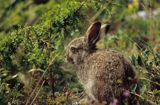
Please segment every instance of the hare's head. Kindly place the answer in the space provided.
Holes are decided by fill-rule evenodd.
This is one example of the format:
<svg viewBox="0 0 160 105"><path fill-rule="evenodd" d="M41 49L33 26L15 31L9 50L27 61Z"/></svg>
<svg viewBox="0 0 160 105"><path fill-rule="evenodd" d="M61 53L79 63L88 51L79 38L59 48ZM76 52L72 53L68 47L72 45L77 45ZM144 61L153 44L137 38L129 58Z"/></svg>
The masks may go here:
<svg viewBox="0 0 160 105"><path fill-rule="evenodd" d="M70 42L67 48L67 60L72 63L77 65L83 62L85 57L89 55L91 53L95 52L96 50L96 44L98 40L99 42L100 36L101 23L100 22L96 22L94 23L89 27L88 31L87 31L85 36L74 39Z"/></svg>

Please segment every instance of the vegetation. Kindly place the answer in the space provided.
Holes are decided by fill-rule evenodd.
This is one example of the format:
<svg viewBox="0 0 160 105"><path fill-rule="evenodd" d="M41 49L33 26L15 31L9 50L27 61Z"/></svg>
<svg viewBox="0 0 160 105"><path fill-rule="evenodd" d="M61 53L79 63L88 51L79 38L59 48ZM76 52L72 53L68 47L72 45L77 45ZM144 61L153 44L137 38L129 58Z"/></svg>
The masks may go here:
<svg viewBox="0 0 160 105"><path fill-rule="evenodd" d="M70 40L80 35L84 34L89 24L96 20L111 24L110 33L105 36L98 44L97 47L102 48L109 48L117 50L123 53L132 63L137 73L138 83L133 88L131 93L139 97L140 105L156 105L160 104L160 34L160 14L159 9L160 5L158 0L144 0L138 5L138 0L134 0L130 3L124 0L5 0L1 0L0 7L0 103L6 105L6 104L17 105L33 105L31 104L40 105L58 105L63 104L67 105L83 103L82 99L86 97L82 87L77 78L73 67L65 62L65 48ZM146 17L140 17L136 14L139 8L138 6L142 7L144 11L148 14ZM153 11L157 11L156 15L152 15Z"/></svg>

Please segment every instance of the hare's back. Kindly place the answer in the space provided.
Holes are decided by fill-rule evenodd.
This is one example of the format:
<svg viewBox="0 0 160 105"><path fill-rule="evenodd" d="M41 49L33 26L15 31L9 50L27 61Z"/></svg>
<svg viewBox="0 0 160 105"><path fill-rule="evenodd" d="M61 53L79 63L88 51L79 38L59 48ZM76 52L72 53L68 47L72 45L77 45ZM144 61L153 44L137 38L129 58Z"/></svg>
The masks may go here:
<svg viewBox="0 0 160 105"><path fill-rule="evenodd" d="M123 55L115 51L111 50L100 50L96 52L91 55L88 59L88 64L87 64L90 68L90 73L91 75L95 75L95 78L100 79L98 78L102 78L106 81L104 82L108 84L113 84L122 82L122 80L125 74L124 67L123 63L124 59Z"/></svg>
<svg viewBox="0 0 160 105"><path fill-rule="evenodd" d="M111 95L111 94L115 96L120 96L120 95L124 89L124 83L125 71L123 63L124 59L124 57L119 53L115 51L109 50L100 50L102 51L98 51L89 57L89 59L87 59L91 62L88 62L88 66L90 66L90 71L89 73L91 78L95 80L95 84L94 85L96 90L98 90L95 96L96 97L97 95L97 99L100 94L100 96L104 96L108 99L106 100L112 100L113 97L109 95Z"/></svg>
<svg viewBox="0 0 160 105"><path fill-rule="evenodd" d="M99 69L102 68L102 69L106 68L104 69L111 71L114 69L114 70L116 69L120 69L123 64L124 59L123 55L113 50L100 50L92 54L88 57L87 62L88 62L87 65L89 64L92 68L95 68L91 66L94 66Z"/></svg>

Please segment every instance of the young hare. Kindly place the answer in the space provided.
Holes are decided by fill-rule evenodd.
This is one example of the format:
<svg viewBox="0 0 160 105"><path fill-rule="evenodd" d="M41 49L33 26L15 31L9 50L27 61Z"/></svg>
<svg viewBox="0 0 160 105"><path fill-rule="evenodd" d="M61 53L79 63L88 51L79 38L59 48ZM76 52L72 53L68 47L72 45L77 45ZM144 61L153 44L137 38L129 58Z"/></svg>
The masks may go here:
<svg viewBox="0 0 160 105"><path fill-rule="evenodd" d="M96 43L99 41L100 37L101 24L100 22L96 22L91 25L86 34L86 36L77 38L71 41L68 46L67 53L67 59L68 61L76 66L78 70L76 71L77 75L85 90L90 99L94 100L94 102L99 103L104 103L108 105L115 103L114 105L118 105L122 104L123 99L121 99L127 95L128 96L129 96L129 92L132 84L135 77L135 73L131 65L123 56L123 55L115 51L111 50L104 49L102 50L96 48ZM109 29L109 26L107 26L107 29Z"/></svg>

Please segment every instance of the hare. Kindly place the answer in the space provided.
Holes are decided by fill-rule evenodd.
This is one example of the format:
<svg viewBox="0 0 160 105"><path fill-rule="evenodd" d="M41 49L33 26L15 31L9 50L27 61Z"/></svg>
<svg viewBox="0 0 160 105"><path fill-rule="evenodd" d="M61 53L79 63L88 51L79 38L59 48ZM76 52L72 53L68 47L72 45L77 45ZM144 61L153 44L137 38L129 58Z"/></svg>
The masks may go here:
<svg viewBox="0 0 160 105"><path fill-rule="evenodd" d="M129 94L130 88L135 78L135 72L131 64L124 58L122 54L121 54L116 51L108 49L98 49L96 48L96 44L100 39L101 22L94 22L89 28L86 34L86 36L80 37L73 40L68 44L67 51L67 61L71 63L77 67L77 71L76 72L79 79L84 88L86 93L89 97L91 99L95 102L101 104L105 103L105 104L109 105L114 103L118 103L115 105L119 105L122 104L123 97L127 94ZM109 29L109 25L106 26L107 31Z"/></svg>

